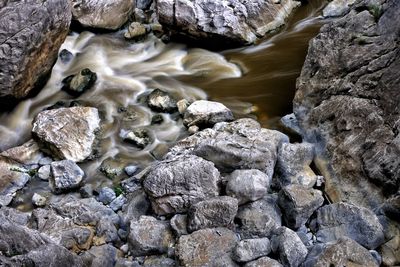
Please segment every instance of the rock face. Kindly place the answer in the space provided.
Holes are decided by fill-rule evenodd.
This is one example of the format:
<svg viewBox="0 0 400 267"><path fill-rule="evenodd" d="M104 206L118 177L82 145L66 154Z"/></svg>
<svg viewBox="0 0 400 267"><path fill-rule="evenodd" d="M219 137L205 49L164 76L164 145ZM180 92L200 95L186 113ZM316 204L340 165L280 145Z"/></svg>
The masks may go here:
<svg viewBox="0 0 400 267"><path fill-rule="evenodd" d="M40 86L46 76L50 70L57 57L58 50L68 34L71 17L70 5L68 1L60 0L50 0L46 1L36 0L25 0L22 5L19 1L3 1L0 5L0 86L0 98L20 98L24 97L36 86Z"/></svg>
<svg viewBox="0 0 400 267"><path fill-rule="evenodd" d="M50 153L56 157L62 159L73 160L71 161L79 162L84 160L91 155L93 146L95 139L95 132L99 129L100 120L97 108L85 107L72 107L70 108L62 108L51 110L42 111L34 118L32 133L40 143L43 150Z"/></svg>
<svg viewBox="0 0 400 267"><path fill-rule="evenodd" d="M196 126L203 127L212 126L219 122L228 122L234 119L232 112L228 108L222 104L217 102L203 100L199 100L191 104L186 110L184 114L184 119L183 123L188 127L196 125Z"/></svg>
<svg viewBox="0 0 400 267"><path fill-rule="evenodd" d="M352 10L344 17L322 27L318 36L311 41L307 57L297 84L297 90L294 102L294 112L302 129L304 140L316 144L317 153L320 160L316 162L327 182L325 190L333 202L346 201L374 208L382 202L384 197L397 192L400 184L400 123L400 96L398 92L400 65L399 33L400 29L400 2L395 0L382 0L380 1L360 1L353 5Z"/></svg>
<svg viewBox="0 0 400 267"><path fill-rule="evenodd" d="M159 20L165 27L176 29L180 32L195 38L202 38L217 39L232 43L241 44L253 43L259 37L284 25L286 18L290 15L294 8L300 5L300 2L290 0L272 1L264 1L260 0L252 1L244 1L236 0L222 1L202 0L188 1L158 0L156 3L156 10Z"/></svg>
<svg viewBox="0 0 400 267"><path fill-rule="evenodd" d="M86 27L102 28L103 29L115 30L121 27L128 20L134 9L134 0L72 0L72 11L73 19L77 21L81 24Z"/></svg>

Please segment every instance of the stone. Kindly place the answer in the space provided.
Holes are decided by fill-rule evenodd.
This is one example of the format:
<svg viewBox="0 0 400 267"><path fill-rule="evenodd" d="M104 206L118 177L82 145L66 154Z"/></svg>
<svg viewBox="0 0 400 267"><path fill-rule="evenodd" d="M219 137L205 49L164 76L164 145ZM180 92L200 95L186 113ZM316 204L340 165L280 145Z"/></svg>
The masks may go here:
<svg viewBox="0 0 400 267"><path fill-rule="evenodd" d="M244 204L248 202L255 201L264 197L267 193L270 186L271 180L267 175L259 170L236 170L227 177L228 182L226 186L226 194L233 197L237 198L239 202L239 205Z"/></svg>
<svg viewBox="0 0 400 267"><path fill-rule="evenodd" d="M112 189L108 187L104 187L100 189L98 197L97 196L98 201L99 201L106 205L110 204L115 198L116 200L116 194L113 189Z"/></svg>
<svg viewBox="0 0 400 267"><path fill-rule="evenodd" d="M346 203L335 203L333 204L321 207L317 212L316 222L316 229L312 230L316 232L317 240L321 242L327 242L336 240L341 237L346 236L356 241L356 242L369 249L374 249L384 243L384 237L383 228L375 214L369 209ZM315 225L314 223L310 225Z"/></svg>
<svg viewBox="0 0 400 267"><path fill-rule="evenodd" d="M112 210L116 212L121 209L122 209L123 205L125 205L127 202L127 200L125 196L121 194L112 201L109 205L109 206Z"/></svg>
<svg viewBox="0 0 400 267"><path fill-rule="evenodd" d="M208 127L213 125L219 122L229 122L234 120L233 113L224 105L218 102L209 101L205 100L198 100L188 106L184 114L184 118L183 122L185 126L189 127L195 125L201 127Z"/></svg>
<svg viewBox="0 0 400 267"><path fill-rule="evenodd" d="M223 265L217 263L221 262L229 262L230 256L236 244L237 240L235 234L231 231L225 228L215 228L211 229L209 228L197 231L189 235L183 235L180 237L176 246L176 256L182 266L232 266L230 265Z"/></svg>
<svg viewBox="0 0 400 267"><path fill-rule="evenodd" d="M283 267L283 265L282 265L277 261L268 257L263 257L254 261L246 263L244 266L245 267Z"/></svg>
<svg viewBox="0 0 400 267"><path fill-rule="evenodd" d="M188 212L188 230L191 232L205 228L226 227L232 224L237 212L238 208L238 203L237 199L231 197L225 196L221 196L223 197L218 197L204 200L196 203L191 206Z"/></svg>
<svg viewBox="0 0 400 267"><path fill-rule="evenodd" d="M189 101L185 99L182 99L177 102L177 104L178 112L182 115L184 115L185 112L190 105Z"/></svg>
<svg viewBox="0 0 400 267"><path fill-rule="evenodd" d="M56 193L60 193L75 189L81 186L85 175L82 169L74 162L70 160L64 160L52 162L51 167L51 171L52 175L50 176L49 183L52 192Z"/></svg>
<svg viewBox="0 0 400 267"><path fill-rule="evenodd" d="M283 126L296 134L301 135L301 130L299 126L299 124L296 117L294 113L292 113L282 117L280 121Z"/></svg>
<svg viewBox="0 0 400 267"><path fill-rule="evenodd" d="M82 186L79 190L80 196L83 198L88 198L93 197L93 186L90 184L86 184Z"/></svg>
<svg viewBox="0 0 400 267"><path fill-rule="evenodd" d="M34 193L32 197L32 202L35 206L40 207L42 207L46 205L47 199L47 198L37 193Z"/></svg>
<svg viewBox="0 0 400 267"><path fill-rule="evenodd" d="M170 224L176 236L179 237L182 235L187 235L188 233L187 227L188 221L187 215L185 214L177 214L173 216L170 221Z"/></svg>
<svg viewBox="0 0 400 267"><path fill-rule="evenodd" d="M62 63L66 64L70 62L72 60L73 56L73 54L69 51L66 49L62 49L59 54L59 57Z"/></svg>
<svg viewBox="0 0 400 267"><path fill-rule="evenodd" d="M233 257L235 261L242 262L248 262L257 259L261 257L266 256L271 252L271 248L269 239L267 238L260 238L256 239L248 239L240 241L236 246L233 252Z"/></svg>
<svg viewBox="0 0 400 267"><path fill-rule="evenodd" d="M122 137L125 142L132 144L137 147L141 149L143 149L147 146L153 142L153 138L151 137L150 132L145 128L142 127L138 128L126 131L125 130L121 130L120 136Z"/></svg>
<svg viewBox="0 0 400 267"><path fill-rule="evenodd" d="M71 160L76 162L80 162L88 158L92 153L92 149L96 136L96 132L99 128L100 124L100 120L97 108L87 107L72 107L70 108L62 108L42 111L34 118L33 125L32 134L39 142L41 149L57 158Z"/></svg>
<svg viewBox="0 0 400 267"><path fill-rule="evenodd" d="M322 13L324 18L331 17L340 17L344 15L349 12L351 7L356 1L354 0L334 0L330 2L329 2L327 6L323 9Z"/></svg>
<svg viewBox="0 0 400 267"><path fill-rule="evenodd" d="M164 119L162 115L161 114L157 114L153 116L151 120L151 125L162 124L164 121Z"/></svg>
<svg viewBox="0 0 400 267"><path fill-rule="evenodd" d="M35 165L39 164L40 160L45 157L43 153L41 152L39 147L37 143L33 140L29 140L29 141L20 146L11 148L6 150L6 151L1 152L0 155L24 165Z"/></svg>
<svg viewBox="0 0 400 267"><path fill-rule="evenodd" d="M45 165L43 166L38 169L37 176L38 178L45 181L49 180L51 173L51 166L49 165Z"/></svg>
<svg viewBox="0 0 400 267"><path fill-rule="evenodd" d="M82 94L93 87L97 79L97 75L89 69L85 68L86 69L82 69L79 73L72 75L68 76L62 80L62 84L63 84L62 90L63 90L70 94L74 96L78 96Z"/></svg>
<svg viewBox="0 0 400 267"><path fill-rule="evenodd" d="M138 166L134 165L129 165L124 168L125 173L129 176L133 176L137 171L139 169Z"/></svg>
<svg viewBox="0 0 400 267"><path fill-rule="evenodd" d="M220 175L214 164L203 159L192 155L188 155L169 160L165 160L154 164L148 171L143 180L143 186L146 192L150 197L153 209L157 214L162 215L183 212L187 211L191 205L205 199L217 196L219 192L218 183L220 179Z"/></svg>
<svg viewBox="0 0 400 267"><path fill-rule="evenodd" d="M288 228L284 227L279 227L274 234L271 239L271 247L273 252L278 254L281 263L285 266L300 266L305 260L308 253L307 249L295 232L294 232Z"/></svg>
<svg viewBox="0 0 400 267"><path fill-rule="evenodd" d="M77 21L81 24L86 27L90 27L111 30L117 30L126 23L133 11L134 7L134 0L86 0L82 1L78 0L72 0L72 16L73 20Z"/></svg>
<svg viewBox="0 0 400 267"><path fill-rule="evenodd" d="M129 226L131 221L137 221L143 215L148 214L151 208L151 204L143 190L140 189L133 192L126 196L127 200L127 204L122 207L122 219L125 225Z"/></svg>
<svg viewBox="0 0 400 267"><path fill-rule="evenodd" d="M198 132L199 132L200 128L198 126L194 125L192 127L191 125L188 129L188 131L190 134L194 134Z"/></svg>
<svg viewBox="0 0 400 267"><path fill-rule="evenodd" d="M138 22L132 22L129 26L127 31L125 32L124 37L127 39L139 39L145 37L147 33L146 27L142 24Z"/></svg>
<svg viewBox="0 0 400 267"><path fill-rule="evenodd" d="M134 256L143 256L157 254L162 254L168 252L168 248L174 244L174 240L171 227L168 222L158 220L153 217L147 216L141 216L138 221L132 221L130 227L130 232L128 238L128 242L131 254Z"/></svg>
<svg viewBox="0 0 400 267"><path fill-rule="evenodd" d="M117 179L121 177L124 171L124 162L118 156L113 158L112 157L108 158L103 161L102 162L99 169L108 179L112 180Z"/></svg>
<svg viewBox="0 0 400 267"><path fill-rule="evenodd" d="M150 5L152 4L153 0L136 0L136 7L143 10L149 9Z"/></svg>
<svg viewBox="0 0 400 267"><path fill-rule="evenodd" d="M177 111L177 106L176 102L172 96L168 93L162 90L158 89L154 89L147 97L147 105L153 110L157 112L161 112L172 113L176 111Z"/></svg>
<svg viewBox="0 0 400 267"><path fill-rule="evenodd" d="M0 30L1 34L0 39L0 94L1 104L9 105L11 100L19 99L25 97L34 89L43 85L57 57L58 50L68 34L71 17L71 10L68 2L61 0L50 0L44 2L40 0L26 0L22 6L19 2L12 1L2 2L0 9Z"/></svg>
<svg viewBox="0 0 400 267"><path fill-rule="evenodd" d="M143 264L143 266L148 267L173 267L177 266L175 260L171 259L172 258L167 258L163 256L151 256L146 258Z"/></svg>
<svg viewBox="0 0 400 267"><path fill-rule="evenodd" d="M8 207L1 207L0 212L0 217L4 217L8 219L10 222L23 226L27 226L31 216L32 215L28 212L22 212L16 209Z"/></svg>
<svg viewBox="0 0 400 267"><path fill-rule="evenodd" d="M289 228L297 229L306 223L312 214L323 204L324 200L323 196L321 191L313 189L309 189L303 186L299 185L290 185L285 187L279 192L278 203L283 213L283 217L286 224Z"/></svg>
<svg viewBox="0 0 400 267"><path fill-rule="evenodd" d="M115 266L117 260L118 254L118 250L114 247L113 246L108 244L103 244L105 245L97 246L93 246L82 256L84 257L88 259L89 260L91 264L88 266L99 266L110 267Z"/></svg>

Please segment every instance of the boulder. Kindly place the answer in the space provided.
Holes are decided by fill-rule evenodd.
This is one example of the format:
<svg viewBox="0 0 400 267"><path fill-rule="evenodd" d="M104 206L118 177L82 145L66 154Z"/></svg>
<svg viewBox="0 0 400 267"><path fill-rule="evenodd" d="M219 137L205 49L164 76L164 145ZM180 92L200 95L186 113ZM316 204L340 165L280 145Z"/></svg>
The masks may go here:
<svg viewBox="0 0 400 267"><path fill-rule="evenodd" d="M78 73L67 77L62 80L62 84L63 84L62 90L64 90L70 94L74 96L78 96L82 94L93 86L97 79L97 75L89 69L85 68Z"/></svg>
<svg viewBox="0 0 400 267"><path fill-rule="evenodd" d="M284 267L280 263L275 260L268 257L263 257L254 261L246 263L244 266L245 267Z"/></svg>
<svg viewBox="0 0 400 267"><path fill-rule="evenodd" d="M49 184L52 192L56 193L60 193L79 188L82 184L84 176L84 171L74 162L70 160L64 160L52 162L51 167L51 175L49 180Z"/></svg>
<svg viewBox="0 0 400 267"><path fill-rule="evenodd" d="M147 97L147 105L153 110L157 112L174 113L172 112L178 111L177 105L176 101L171 95L164 91L159 89L154 89Z"/></svg>
<svg viewBox="0 0 400 267"><path fill-rule="evenodd" d="M233 254L233 258L235 261L242 262L248 262L257 259L261 257L266 256L271 252L271 248L269 239L267 238L259 238L257 239L249 239L243 240L238 243L234 249Z"/></svg>
<svg viewBox="0 0 400 267"><path fill-rule="evenodd" d="M219 122L229 122L235 119L234 118L232 112L224 105L218 102L209 101L205 100L196 101L187 107L187 109L185 110L183 123L188 127L194 126L205 127L209 127Z"/></svg>
<svg viewBox="0 0 400 267"><path fill-rule="evenodd" d="M57 58L57 54L69 31L69 27L71 19L71 11L69 2L62 0L51 0L47 1L35 0L27 0L22 4L18 1L3 1L0 5L0 86L0 99L5 100L0 103L9 104L9 99L18 99L26 96L36 87L42 86L53 65Z"/></svg>
<svg viewBox="0 0 400 267"><path fill-rule="evenodd" d="M76 162L80 162L86 159L91 155L93 146L95 139L95 134L100 125L100 120L97 108L87 107L72 107L70 108L62 108L42 111L34 118L33 125L32 134L38 141L44 151L51 154L57 158L71 160Z"/></svg>

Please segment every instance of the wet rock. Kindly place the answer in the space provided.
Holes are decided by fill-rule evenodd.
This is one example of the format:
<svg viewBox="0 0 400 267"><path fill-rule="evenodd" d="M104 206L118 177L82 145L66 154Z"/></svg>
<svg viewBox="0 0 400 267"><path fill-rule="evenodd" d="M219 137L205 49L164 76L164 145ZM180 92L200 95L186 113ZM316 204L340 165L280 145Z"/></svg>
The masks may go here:
<svg viewBox="0 0 400 267"><path fill-rule="evenodd" d="M196 101L189 106L187 108L184 114L184 119L183 123L188 127L195 125L201 127L205 127L212 126L219 122L228 122L234 120L233 114L227 107L222 104L218 102L208 101L204 100Z"/></svg>
<svg viewBox="0 0 400 267"><path fill-rule="evenodd" d="M119 210L126 204L127 200L124 195L121 194L112 201L109 205L109 206L113 211L117 212Z"/></svg>
<svg viewBox="0 0 400 267"><path fill-rule="evenodd" d="M186 214L177 214L173 216L170 221L171 226L176 236L179 237L182 235L187 235L188 233L187 229L188 219Z"/></svg>
<svg viewBox="0 0 400 267"><path fill-rule="evenodd" d="M270 177L269 177L264 173L258 170L236 170L230 174L228 178L227 177L228 182L226 186L226 191L227 195L237 198L240 205L251 201L255 201L262 198L267 194L271 181Z"/></svg>
<svg viewBox="0 0 400 267"><path fill-rule="evenodd" d="M281 227L275 232L271 239L271 243L272 251L278 254L281 263L285 266L300 266L304 261L308 253L307 249L295 232L285 227Z"/></svg>
<svg viewBox="0 0 400 267"><path fill-rule="evenodd" d="M127 39L139 39L145 37L147 33L146 27L142 24L138 22L134 22L129 25L127 32L125 32L124 37Z"/></svg>
<svg viewBox="0 0 400 267"><path fill-rule="evenodd" d="M290 185L285 187L280 191L278 199L278 203L283 213L283 217L285 222L287 226L291 228L296 229L300 227L305 224L305 223L314 212L316 210L323 204L324 200L323 196L321 191L307 188L303 186L299 185Z"/></svg>
<svg viewBox="0 0 400 267"><path fill-rule="evenodd" d="M100 166L99 170L108 178L112 180L113 180L119 177L123 174L124 169L124 165L125 165L121 159L117 157L113 158L108 158L103 161Z"/></svg>
<svg viewBox="0 0 400 267"><path fill-rule="evenodd" d="M52 162L51 167L51 171L52 175L50 176L49 183L52 192L56 193L60 193L75 189L80 187L83 181L84 175L85 175L82 169L74 162L70 160L61 160L63 161Z"/></svg>
<svg viewBox="0 0 400 267"><path fill-rule="evenodd" d="M43 166L38 169L37 176L39 179L44 180L44 181L49 180L51 173L51 166L49 165L45 165Z"/></svg>
<svg viewBox="0 0 400 267"><path fill-rule="evenodd" d="M280 122L287 128L297 134L301 135L301 130L299 126L299 124L296 117L292 112L291 114L285 115L285 116L281 118Z"/></svg>
<svg viewBox="0 0 400 267"><path fill-rule="evenodd" d="M142 191L144 190L136 190L135 192L131 193L126 197L127 199L127 203L123 207L122 219L127 226L129 226L130 222L139 220L139 218L143 215L147 214L150 209L151 205L149 199L148 201L147 195Z"/></svg>
<svg viewBox="0 0 400 267"><path fill-rule="evenodd" d="M324 17L340 17L344 15L349 12L351 7L356 1L354 0L334 0L330 2L329 3L325 8L324 8L322 13Z"/></svg>
<svg viewBox="0 0 400 267"><path fill-rule="evenodd" d="M42 207L46 205L47 199L47 198L37 193L34 193L32 197L32 201L33 205L37 206L38 207Z"/></svg>
<svg viewBox="0 0 400 267"><path fill-rule="evenodd" d="M147 97L147 105L153 110L157 112L161 112L172 113L176 111L177 111L177 107L176 102L169 93L159 89L154 89Z"/></svg>
<svg viewBox="0 0 400 267"><path fill-rule="evenodd" d="M195 203L205 199L217 196L219 191L218 187L218 183L220 179L220 175L218 171L212 163L198 157L190 155L190 156L177 157L176 159L162 161L153 165L148 172L143 181L143 186L146 192L150 196L152 203L152 207L157 214L161 215L187 211L190 206Z"/></svg>
<svg viewBox="0 0 400 267"><path fill-rule="evenodd" d="M233 266L228 264L224 265L218 264L223 262L227 263L231 262L230 255L237 242L235 234L231 231L225 228L215 228L211 229L205 229L197 231L189 235L184 235L179 238L176 248L176 254L179 261L182 266Z"/></svg>
<svg viewBox="0 0 400 267"><path fill-rule="evenodd" d="M336 241L318 245L314 246L307 257L306 261L304 262L304 266L306 267L339 266L359 266L372 267L379 266L369 251L350 238L342 237Z"/></svg>
<svg viewBox="0 0 400 267"><path fill-rule="evenodd" d="M268 257L263 257L256 260L245 264L244 267L284 267L280 263L275 260Z"/></svg>
<svg viewBox="0 0 400 267"><path fill-rule="evenodd" d="M139 148L143 149L151 143L153 142L153 138L150 136L150 132L145 128L137 128L135 129L126 131L122 130L120 134L124 141L134 145Z"/></svg>
<svg viewBox="0 0 400 267"><path fill-rule="evenodd" d="M41 159L45 157L43 153L41 152L39 147L35 141L33 140L29 140L29 141L20 146L12 148L9 149L0 153L0 155L24 165L37 165Z"/></svg>
<svg viewBox="0 0 400 267"><path fill-rule="evenodd" d="M159 124L163 123L164 119L162 115L161 114L157 114L153 116L151 120L151 124L153 125L155 124Z"/></svg>
<svg viewBox="0 0 400 267"><path fill-rule="evenodd" d="M139 221L132 221L130 227L130 231L129 235L128 240L130 251L133 256L143 256L157 254L162 254L168 252L168 248L172 246L174 242L173 235L170 226L168 222L156 220L154 217L146 216L141 216Z"/></svg>
<svg viewBox="0 0 400 267"><path fill-rule="evenodd" d="M73 19L77 21L81 24L86 27L90 27L113 30L116 30L125 24L129 18L133 11L134 7L134 0L100 0L102 1L87 0L83 1L73 0L72 3L72 13Z"/></svg>
<svg viewBox="0 0 400 267"><path fill-rule="evenodd" d="M267 238L261 238L257 239L248 239L240 241L235 248L233 252L233 257L235 261L242 262L248 262L267 255L271 252L271 248L269 239Z"/></svg>
<svg viewBox="0 0 400 267"><path fill-rule="evenodd" d="M251 238L264 237L270 237L274 230L281 226L281 212L277 204L277 196L273 195L269 195L257 201L240 206L235 220L239 225L238 231L243 239Z"/></svg>
<svg viewBox="0 0 400 267"><path fill-rule="evenodd" d="M83 69L78 73L67 77L62 80L62 84L63 84L62 90L63 90L74 96L78 96L82 94L88 90L93 86L97 79L97 75L89 69L85 68L86 69Z"/></svg>
<svg viewBox="0 0 400 267"><path fill-rule="evenodd" d="M99 201L106 205L110 204L116 197L116 194L113 189L112 189L108 187L104 187L100 189L98 197L97 196L98 201Z"/></svg>
<svg viewBox="0 0 400 267"><path fill-rule="evenodd" d="M188 230L191 232L201 229L206 228L223 227L230 226L233 222L233 220L236 215L238 208L238 203L237 199L231 197L224 196L220 197L204 200L197 203L191 206L188 212Z"/></svg>
<svg viewBox="0 0 400 267"><path fill-rule="evenodd" d="M42 111L36 117L33 122L33 126L32 133L40 143L43 150L58 158L71 160L77 162L83 161L91 155L93 146L95 139L95 134L99 127L100 120L97 108L85 107L72 107L70 108L64 108Z"/></svg>
<svg viewBox="0 0 400 267"><path fill-rule="evenodd" d="M384 237L383 228L375 214L371 210L346 203L336 203L330 205L324 206L317 211L316 226L315 233L316 231L317 240L321 242L326 242L333 241L341 237L346 236L354 240L365 247L370 249L374 249L381 245L384 241Z"/></svg>
<svg viewBox="0 0 400 267"><path fill-rule="evenodd" d="M73 54L69 51L66 49L62 49L59 54L59 57L62 63L63 62L65 64L69 63L72 59L73 58Z"/></svg>
<svg viewBox="0 0 400 267"><path fill-rule="evenodd" d="M183 115L187 109L190 105L189 101L185 100L187 99L182 99L177 102L177 107L180 114Z"/></svg>
<svg viewBox="0 0 400 267"><path fill-rule="evenodd" d="M44 2L39 0L28 0L22 5L18 2L12 1L2 2L0 9L0 32L2 33L0 39L0 67L1 71L0 80L0 99L3 99L2 104L9 104L9 100L27 96L31 90L43 84L43 80L49 73L57 57L58 50L68 34L71 17L70 7L68 1L54 0Z"/></svg>

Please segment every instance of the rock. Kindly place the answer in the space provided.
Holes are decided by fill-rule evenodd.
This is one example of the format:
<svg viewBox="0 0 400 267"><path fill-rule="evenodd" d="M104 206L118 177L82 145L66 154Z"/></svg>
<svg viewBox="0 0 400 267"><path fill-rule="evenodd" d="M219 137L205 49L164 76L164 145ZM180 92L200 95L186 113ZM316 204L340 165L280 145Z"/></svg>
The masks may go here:
<svg viewBox="0 0 400 267"><path fill-rule="evenodd" d="M324 8L322 13L324 18L329 17L340 17L344 15L349 12L351 7L356 1L357 0L333 0Z"/></svg>
<svg viewBox="0 0 400 267"><path fill-rule="evenodd" d="M71 160L77 162L83 161L91 155L93 146L95 139L95 134L99 127L100 120L97 108L85 107L72 107L70 108L62 108L51 110L46 110L39 113L34 120L33 125L32 134L40 142L42 150L51 154L57 158Z"/></svg>
<svg viewBox="0 0 400 267"><path fill-rule="evenodd" d="M188 131L190 134L194 134L198 132L199 132L200 128L198 126L194 125L192 127L191 125L188 129Z"/></svg>
<svg viewBox="0 0 400 267"><path fill-rule="evenodd" d="M53 65L57 58L58 50L68 34L71 17L70 6L67 1L57 0L42 1L38 0L28 0L22 5L18 2L12 1L2 2L0 9L0 30L1 34L0 39L0 100L2 97L2 104L9 104L9 99L18 99L27 96L33 88L42 86Z"/></svg>
<svg viewBox="0 0 400 267"><path fill-rule="evenodd" d="M273 195L268 195L263 198L257 201L240 206L235 220L239 223L240 228L238 229L240 234L243 239L262 237L270 237L274 230L280 227L282 223L281 220L281 212L277 204L277 196Z"/></svg>
<svg viewBox="0 0 400 267"><path fill-rule="evenodd" d="M93 188L91 184L86 184L80 188L79 191L81 197L84 198L88 198L93 197Z"/></svg>
<svg viewBox="0 0 400 267"><path fill-rule="evenodd" d="M209 101L203 100L196 101L188 106L184 114L184 119L183 124L188 127L195 125L201 127L205 127L212 126L219 122L229 122L234 120L233 114L227 107L222 104L218 102Z"/></svg>
<svg viewBox="0 0 400 267"><path fill-rule="evenodd" d="M316 232L317 240L321 242L327 242L336 240L343 236L346 236L354 240L363 246L370 249L374 249L381 245L384 241L384 237L383 228L375 214L371 210L346 203L335 203L330 205L324 206L317 211L317 218L315 219L316 227L313 231Z"/></svg>
<svg viewBox="0 0 400 267"><path fill-rule="evenodd" d="M111 267L115 266L117 259L118 250L114 247L112 245L106 244L104 245L91 247L83 256L84 257L88 259L91 263L90 267L91 266L94 266Z"/></svg>
<svg viewBox="0 0 400 267"><path fill-rule="evenodd" d="M73 54L69 51L66 49L62 49L59 54L59 57L62 63L63 62L65 64L69 63L72 59L73 58Z"/></svg>
<svg viewBox="0 0 400 267"><path fill-rule="evenodd" d="M399 127L400 111L397 106L400 100L398 92L398 74L400 70L400 48L398 44L400 27L400 2L395 0L370 1L362 0L353 5L350 12L342 18L326 24L321 29L319 34L311 41L307 56L300 76L297 82L297 89L293 109L303 133L303 140L315 144L317 153L316 164L320 172L326 179L325 191L333 202L344 201L371 208L375 208L381 204L385 198L398 191L400 183L400 146Z"/></svg>
<svg viewBox="0 0 400 267"><path fill-rule="evenodd" d="M51 173L51 166L49 165L45 165L43 166L38 169L37 176L39 179L44 180L44 181L49 180Z"/></svg>
<svg viewBox="0 0 400 267"><path fill-rule="evenodd" d="M177 214L173 216L170 221L171 226L176 236L179 237L182 235L186 235L188 234L187 227L188 220L186 214Z"/></svg>
<svg viewBox="0 0 400 267"><path fill-rule="evenodd" d="M144 25L138 22L132 22L129 26L127 31L125 32L124 37L127 39L139 39L145 37L147 33L146 28Z"/></svg>
<svg viewBox="0 0 400 267"><path fill-rule="evenodd" d="M292 114L285 115L285 116L281 118L280 122L288 129L295 133L296 134L301 135L301 130L299 126L299 124L295 115L293 114L295 113L290 113Z"/></svg>
<svg viewBox="0 0 400 267"><path fill-rule="evenodd" d="M236 246L233 252L233 257L235 261L242 262L248 262L259 258L267 255L271 252L271 248L269 239L267 238L259 238L257 239L248 239L240 241Z"/></svg>
<svg viewBox="0 0 400 267"><path fill-rule="evenodd" d="M102 28L100 29L117 30L126 23L133 11L134 7L134 0L89 0L80 1L78 0L72 0L72 13L73 19L77 21L85 27Z"/></svg>
<svg viewBox="0 0 400 267"><path fill-rule="evenodd" d="M126 205L123 206L122 211L122 218L125 224L129 227L131 221L137 221L143 215L147 214L150 209L151 205L148 199L146 194L141 190L136 190L135 192L131 193L126 197L127 201Z"/></svg>
<svg viewBox="0 0 400 267"><path fill-rule="evenodd" d="M190 104L186 99L182 99L177 102L177 106L178 110L181 115L184 115L185 112L190 105Z"/></svg>
<svg viewBox="0 0 400 267"><path fill-rule="evenodd" d="M9 149L0 153L0 155L24 165L35 165L39 164L40 160L45 157L43 153L41 152L39 147L35 141L33 140L29 140L29 141L20 146L12 148Z"/></svg>
<svg viewBox="0 0 400 267"><path fill-rule="evenodd" d="M232 266L230 265L221 265L217 262L229 262L231 252L235 246L237 241L235 234L231 231L225 228L214 228L212 229L203 229L195 232L189 235L184 235L179 238L176 248L176 254L179 261L182 266Z"/></svg>
<svg viewBox="0 0 400 267"><path fill-rule="evenodd" d="M267 194L271 181L270 177L269 177L264 173L258 170L236 170L230 174L228 178L227 177L228 182L226 186L226 194L233 197L238 198L239 204L243 204L251 201L255 201L262 198Z"/></svg>
<svg viewBox="0 0 400 267"><path fill-rule="evenodd" d="M22 212L17 210L17 209L6 207L1 207L0 212L0 217L4 217L8 219L10 222L23 226L27 226L29 220L31 216L32 215L28 212Z"/></svg>
<svg viewBox="0 0 400 267"><path fill-rule="evenodd" d="M156 10L158 18L161 24L170 29L197 39L218 40L226 43L245 44L256 42L257 37L261 37L267 33L275 30L284 25L287 18L300 3L295 1L287 0L282 0L280 4L275 4L269 1L256 0L258 1L244 2L233 0L228 2L220 1L201 0L189 1L180 1L176 3L171 0L160 0L156 2Z"/></svg>
<svg viewBox="0 0 400 267"><path fill-rule="evenodd" d="M307 188L303 186L299 185L289 185L280 191L278 199L278 203L283 213L283 217L286 224L289 228L297 229L305 224L305 223L314 212L316 210L323 204L324 200L323 196L321 191Z"/></svg>
<svg viewBox="0 0 400 267"><path fill-rule="evenodd" d="M153 0L136 0L136 7L143 10L149 9L150 5L152 4Z"/></svg>
<svg viewBox="0 0 400 267"><path fill-rule="evenodd" d="M135 129L126 131L122 130L120 134L124 141L134 145L139 148L143 149L151 143L153 142L153 138L150 136L150 132L145 128L137 128Z"/></svg>
<svg viewBox="0 0 400 267"><path fill-rule="evenodd" d="M127 202L127 200L124 195L121 194L112 201L109 205L109 206L112 210L116 212L122 208Z"/></svg>
<svg viewBox="0 0 400 267"><path fill-rule="evenodd" d="M37 193L34 193L32 197L32 202L35 206L40 207L42 207L46 205L46 201L47 201L46 197L43 196Z"/></svg>
<svg viewBox="0 0 400 267"><path fill-rule="evenodd" d="M151 120L151 125L160 124L164 122L164 119L162 115L161 114L157 114L153 116Z"/></svg>
<svg viewBox="0 0 400 267"><path fill-rule="evenodd" d="M108 187L104 187L100 189L98 197L97 196L98 201L99 201L106 205L110 204L115 198L116 200L116 194L113 189L112 189Z"/></svg>
<svg viewBox="0 0 400 267"><path fill-rule="evenodd" d="M350 238L345 237L341 237L336 241L314 246L307 257L306 261L304 263L304 267L311 267L334 266L356 266L375 267L379 266L369 251Z"/></svg>
<svg viewBox="0 0 400 267"><path fill-rule="evenodd" d="M134 165L128 165L130 166L126 166L124 169L125 173L129 176L133 176L137 171L138 170L138 166Z"/></svg>
<svg viewBox="0 0 400 267"><path fill-rule="evenodd" d="M163 256L151 256L146 258L143 264L143 266L148 267L173 267L177 266L175 260L171 259L172 258L167 258Z"/></svg>
<svg viewBox="0 0 400 267"><path fill-rule="evenodd" d="M157 112L161 112L172 113L176 111L177 111L177 106L176 102L171 96L171 95L164 91L159 89L154 89L147 97L147 105L153 110Z"/></svg>
<svg viewBox="0 0 400 267"><path fill-rule="evenodd" d="M384 266L395 266L400 264L400 235L396 235L390 240L381 246L382 261Z"/></svg>
<svg viewBox="0 0 400 267"><path fill-rule="evenodd" d="M152 217L148 216L141 216L139 221L132 221L130 227L130 231L129 235L128 240L130 251L133 256L143 256L157 254L162 254L167 252L169 247L173 246L174 240L173 235L170 226L168 222L160 221Z"/></svg>
<svg viewBox="0 0 400 267"><path fill-rule="evenodd" d="M274 234L271 239L271 243L272 251L278 254L281 263L285 266L300 266L304 261L308 253L307 249L295 232L285 227L280 227Z"/></svg>
<svg viewBox="0 0 400 267"><path fill-rule="evenodd" d="M104 160L101 164L99 169L105 176L111 180L113 180L119 178L123 174L124 168L124 161L117 157L113 158L108 158Z"/></svg>
<svg viewBox="0 0 400 267"><path fill-rule="evenodd" d="M50 176L49 183L52 192L56 193L60 193L75 189L80 187L83 181L84 175L85 175L82 169L74 162L70 160L61 160L63 161L52 162L51 169L52 175Z"/></svg>
<svg viewBox="0 0 400 267"><path fill-rule="evenodd" d="M78 96L82 94L88 90L93 86L97 79L97 75L89 69L85 68L86 69L83 69L78 73L67 77L62 80L62 84L63 84L62 90L63 90L74 96Z"/></svg>
<svg viewBox="0 0 400 267"><path fill-rule="evenodd" d="M232 224L237 212L238 208L238 203L237 199L226 196L221 197L213 198L201 201L191 206L188 212L188 230L191 232L201 229L207 228L224 227L230 226Z"/></svg>
<svg viewBox="0 0 400 267"><path fill-rule="evenodd" d="M256 260L245 264L244 267L283 267L280 263L275 260L272 259L268 257L263 257Z"/></svg>
<svg viewBox="0 0 400 267"><path fill-rule="evenodd" d="M175 159L162 161L153 165L146 175L143 182L143 186L146 192L151 198L153 210L158 214L161 215L187 211L191 205L205 199L217 196L219 191L218 187L218 183L220 179L220 175L218 171L212 163L198 157L190 155L179 157Z"/></svg>

